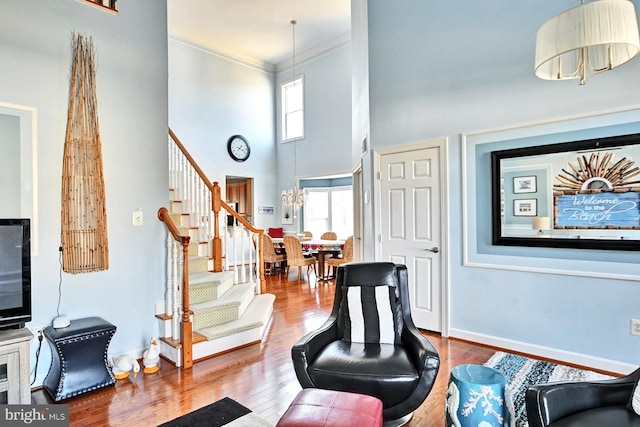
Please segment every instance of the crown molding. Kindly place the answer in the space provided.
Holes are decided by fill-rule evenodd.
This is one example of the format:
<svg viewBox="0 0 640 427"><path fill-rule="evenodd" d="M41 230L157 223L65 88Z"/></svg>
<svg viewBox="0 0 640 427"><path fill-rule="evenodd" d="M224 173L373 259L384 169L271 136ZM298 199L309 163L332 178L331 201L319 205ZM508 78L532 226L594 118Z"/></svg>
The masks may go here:
<svg viewBox="0 0 640 427"><path fill-rule="evenodd" d="M274 74L275 70L275 66L272 64L252 58L244 57L217 49L210 46L207 46L195 40L190 39L190 38L173 33L169 33L168 38L173 41L221 58L270 74Z"/></svg>
<svg viewBox="0 0 640 427"><path fill-rule="evenodd" d="M168 36L169 40L176 42L218 57L270 74L280 73L291 69L293 65L293 59L291 58L274 65L254 58L244 57L233 53L222 51L211 46L207 46L186 36L171 32ZM347 32L340 36L328 41L296 54L296 64L299 65L311 61L340 49L351 43L351 33Z"/></svg>
<svg viewBox="0 0 640 427"><path fill-rule="evenodd" d="M340 49L347 45L351 42L351 33L347 32L340 36L328 41L315 46L302 52L296 54L296 66L311 61ZM293 65L293 58L290 58L275 65L275 72L278 73L291 69Z"/></svg>

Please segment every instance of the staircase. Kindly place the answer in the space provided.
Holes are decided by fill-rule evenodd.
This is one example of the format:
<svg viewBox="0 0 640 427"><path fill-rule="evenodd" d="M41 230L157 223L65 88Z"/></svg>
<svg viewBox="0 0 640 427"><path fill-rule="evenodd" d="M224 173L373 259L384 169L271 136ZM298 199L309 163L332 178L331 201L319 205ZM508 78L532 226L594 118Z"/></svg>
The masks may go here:
<svg viewBox="0 0 640 427"><path fill-rule="evenodd" d="M157 302L155 312L159 323L161 355L179 367L190 368L194 362L262 341L272 317L275 296L264 292L264 275L262 259L257 242L263 230L255 229L220 199L220 189L217 183L210 184L174 134L169 130L170 174L169 208L160 208L157 217L167 225L167 281L164 301ZM225 226L227 215L236 216L240 225L229 227Z"/></svg>

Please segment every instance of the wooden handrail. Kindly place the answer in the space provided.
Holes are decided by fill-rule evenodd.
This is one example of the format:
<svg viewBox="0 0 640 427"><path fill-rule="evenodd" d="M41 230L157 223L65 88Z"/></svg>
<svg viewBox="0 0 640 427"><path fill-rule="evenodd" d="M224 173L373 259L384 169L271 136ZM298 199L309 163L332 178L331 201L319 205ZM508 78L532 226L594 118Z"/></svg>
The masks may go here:
<svg viewBox="0 0 640 427"><path fill-rule="evenodd" d="M231 207L221 200L220 201L220 205L230 214L248 229L254 233L263 233L265 229L260 229L256 228L243 217L236 212ZM219 184L216 182L214 182L214 186Z"/></svg>
<svg viewBox="0 0 640 427"><path fill-rule="evenodd" d="M169 127L169 134L182 153L187 159L196 172L212 193L213 191L213 186L205 174L186 149L174 132Z"/></svg>
<svg viewBox="0 0 640 427"><path fill-rule="evenodd" d="M184 236L180 235L180 232L178 228L171 217L166 207L161 207L158 212L158 217L160 221L164 222L174 238L174 239L184 245L186 238L186 243L188 244L190 240L190 236Z"/></svg>
<svg viewBox="0 0 640 427"><path fill-rule="evenodd" d="M187 159L198 175L210 191L215 195L217 193L214 189L215 186L219 186L219 182L211 182L193 158L186 149L174 132L169 128L169 134L182 153ZM264 232L264 230L258 229L253 226L223 201L218 197L220 207L221 207L251 231L255 233L259 233ZM218 213L215 208L216 204L214 199L213 204L214 212Z"/></svg>
<svg viewBox="0 0 640 427"><path fill-rule="evenodd" d="M158 218L165 223L173 238L182 245L183 256L182 287L181 285L182 295L181 337L182 349L182 366L185 368L191 368L193 364L192 348L193 336L193 326L191 322L191 318L192 312L189 305L189 250L190 236L182 236L166 208L163 207L158 210Z"/></svg>

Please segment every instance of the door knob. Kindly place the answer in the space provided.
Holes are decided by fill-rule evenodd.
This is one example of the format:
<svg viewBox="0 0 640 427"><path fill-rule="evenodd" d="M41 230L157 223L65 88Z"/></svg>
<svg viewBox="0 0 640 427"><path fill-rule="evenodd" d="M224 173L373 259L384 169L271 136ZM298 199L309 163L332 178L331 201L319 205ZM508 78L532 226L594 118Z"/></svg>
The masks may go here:
<svg viewBox="0 0 640 427"><path fill-rule="evenodd" d="M439 248L438 247L434 247L430 249L424 249L424 251L429 251L434 253L438 253L439 252Z"/></svg>

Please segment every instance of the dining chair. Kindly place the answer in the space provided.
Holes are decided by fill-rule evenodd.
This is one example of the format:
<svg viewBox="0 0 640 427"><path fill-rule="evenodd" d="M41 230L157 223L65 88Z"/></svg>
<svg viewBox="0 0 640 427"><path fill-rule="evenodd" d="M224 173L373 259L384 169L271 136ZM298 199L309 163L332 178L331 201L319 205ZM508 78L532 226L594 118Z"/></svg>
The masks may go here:
<svg viewBox="0 0 640 427"><path fill-rule="evenodd" d="M321 236L321 240L337 240L337 235L335 232L330 231L323 233ZM338 253L334 253L332 254L331 254L329 259L338 257ZM322 273L324 277L324 270ZM331 271L331 268L329 268L329 271Z"/></svg>
<svg viewBox="0 0 640 427"><path fill-rule="evenodd" d="M316 266L317 258L314 256L305 257L303 253L302 244L300 240L296 236L290 235L285 235L283 239L286 253L286 261L287 265L285 271L287 275L291 266L298 266L298 279L301 279L301 269L303 266L307 266L307 274L309 278L309 268L313 267L315 273L316 271Z"/></svg>
<svg viewBox="0 0 640 427"><path fill-rule="evenodd" d="M265 268L265 274L271 274L277 263L281 271L285 271L287 258L286 254L276 254L274 246L273 241L269 234L263 233L261 236L261 244L260 249L263 255L263 260Z"/></svg>
<svg viewBox="0 0 640 427"><path fill-rule="evenodd" d="M313 235L311 231L303 231L304 237L307 238L312 239L313 237Z"/></svg>
<svg viewBox="0 0 640 427"><path fill-rule="evenodd" d="M333 272L333 276L335 277L335 272L338 266L353 261L353 236L350 236L346 239L343 250L342 255L338 257L328 258L325 262Z"/></svg>
<svg viewBox="0 0 640 427"><path fill-rule="evenodd" d="M324 233L323 233L320 238L322 240L337 240L337 235L335 232L329 231Z"/></svg>

